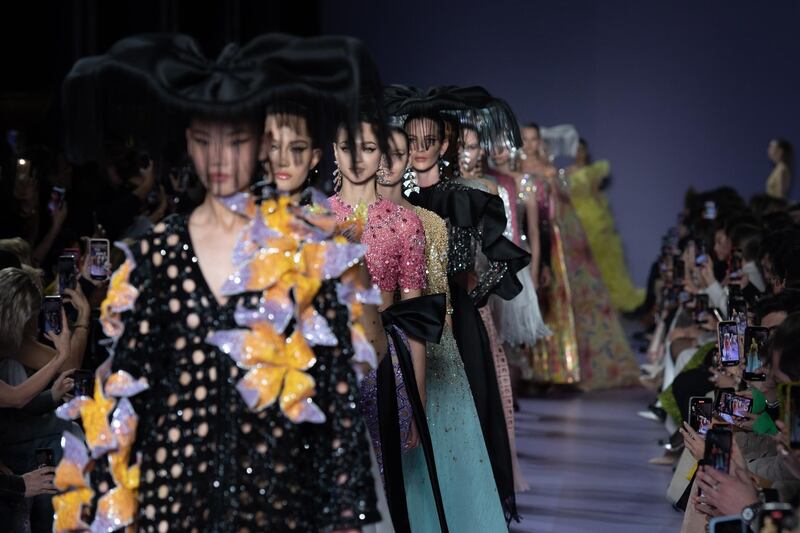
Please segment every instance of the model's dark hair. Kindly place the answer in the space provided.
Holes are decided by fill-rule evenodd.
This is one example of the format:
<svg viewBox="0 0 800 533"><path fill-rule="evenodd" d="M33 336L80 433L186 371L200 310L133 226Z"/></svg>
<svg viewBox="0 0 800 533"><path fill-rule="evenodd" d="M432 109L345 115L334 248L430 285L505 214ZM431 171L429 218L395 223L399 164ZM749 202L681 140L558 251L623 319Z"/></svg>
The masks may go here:
<svg viewBox="0 0 800 533"><path fill-rule="evenodd" d="M406 145L407 151L410 147L410 142L408 134L404 129L398 126L392 126L388 129L390 134L396 133L404 138Z"/></svg>
<svg viewBox="0 0 800 533"><path fill-rule="evenodd" d="M777 312L783 312L790 314L800 312L800 291L788 289L776 294L762 297L758 302L755 308L755 322L760 325L765 316Z"/></svg>
<svg viewBox="0 0 800 533"><path fill-rule="evenodd" d="M324 138L328 137L330 133L325 131L325 127L314 120L312 111L307 106L294 102L281 102L283 103L270 105L267 109L265 115L265 119L269 116L280 117L279 126L286 126L298 133L304 129L311 138L312 148L317 149L321 147Z"/></svg>
<svg viewBox="0 0 800 533"><path fill-rule="evenodd" d="M412 113L407 116L403 123L403 127L406 128L413 120L422 120L427 119L432 121L436 124L437 130L436 135L440 142L443 142L445 138L445 120L438 113L428 112L419 112L417 113Z"/></svg>
<svg viewBox="0 0 800 533"><path fill-rule="evenodd" d="M541 129L539 125L535 122L530 122L523 124L522 128L524 128L533 129L537 131L537 133L541 133Z"/></svg>

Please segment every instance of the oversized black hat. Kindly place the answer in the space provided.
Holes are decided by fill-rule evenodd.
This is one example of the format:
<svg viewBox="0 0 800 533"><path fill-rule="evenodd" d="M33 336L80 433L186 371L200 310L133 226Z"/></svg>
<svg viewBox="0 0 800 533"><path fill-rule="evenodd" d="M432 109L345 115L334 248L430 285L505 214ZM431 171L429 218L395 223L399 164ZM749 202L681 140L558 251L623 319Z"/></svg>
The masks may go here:
<svg viewBox="0 0 800 533"><path fill-rule="evenodd" d="M63 83L63 102L66 121L66 150L71 160L79 162L95 158L101 153L103 142L109 139L133 139L156 152L176 136L191 116L225 117L262 116L267 107L289 103L304 108L318 132L329 133L342 123L355 130L358 122L358 102L365 97L380 100L382 87L375 64L362 44L354 38L333 36L305 38L274 34L257 37L245 46L228 44L216 59L208 59L193 38L182 34L150 34L125 38L118 42L105 55L83 58L76 63Z"/></svg>
<svg viewBox="0 0 800 533"><path fill-rule="evenodd" d="M403 123L410 117L419 116L438 116L455 121L462 125L469 125L477 129L484 147L490 154L494 146L501 144L511 149L521 146L521 137L516 119L507 102L493 96L483 88L478 86L461 87L455 86L434 86L425 91L415 87L399 85L390 85L383 90L384 104L389 114L396 122Z"/></svg>

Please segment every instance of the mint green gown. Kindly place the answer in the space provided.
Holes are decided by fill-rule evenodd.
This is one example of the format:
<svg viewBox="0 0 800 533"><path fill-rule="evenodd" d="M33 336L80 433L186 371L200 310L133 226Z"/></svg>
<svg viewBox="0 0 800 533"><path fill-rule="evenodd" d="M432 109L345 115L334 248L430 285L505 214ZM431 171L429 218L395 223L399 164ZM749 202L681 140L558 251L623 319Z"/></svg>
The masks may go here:
<svg viewBox="0 0 800 533"><path fill-rule="evenodd" d="M508 531L472 394L451 328L446 325L440 344L428 346L426 373L426 412L449 530L453 532L503 533ZM405 453L403 457L403 469L410 520L413 532L435 533L441 531L422 449L418 447ZM414 209L422 221L426 235L428 274L427 293L447 292L446 264L447 258L447 230L443 220L431 212L420 208Z"/></svg>

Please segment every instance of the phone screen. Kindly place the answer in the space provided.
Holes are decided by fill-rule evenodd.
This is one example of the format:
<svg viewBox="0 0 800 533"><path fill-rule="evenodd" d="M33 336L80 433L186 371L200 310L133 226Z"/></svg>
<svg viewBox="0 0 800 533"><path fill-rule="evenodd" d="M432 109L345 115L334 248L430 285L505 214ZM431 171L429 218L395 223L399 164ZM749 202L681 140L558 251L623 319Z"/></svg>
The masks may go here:
<svg viewBox="0 0 800 533"><path fill-rule="evenodd" d="M693 397L690 399L689 418L689 424L698 434L705 435L712 425L712 416L713 400L705 397Z"/></svg>
<svg viewBox="0 0 800 533"><path fill-rule="evenodd" d="M715 427L708 430L706 437L704 456L704 461L706 465L725 473L729 472L732 438L732 434L730 430L726 428Z"/></svg>
<svg viewBox="0 0 800 533"><path fill-rule="evenodd" d="M696 266L700 266L704 264L708 260L708 256L706 251L705 242L699 239L695 241L695 260Z"/></svg>
<svg viewBox="0 0 800 533"><path fill-rule="evenodd" d="M797 519L792 508L789 504L775 502L765 504L761 511L758 519L759 527L758 531L763 533L767 532L782 533L791 533L796 531L797 523Z"/></svg>
<svg viewBox="0 0 800 533"><path fill-rule="evenodd" d="M43 333L53 332L57 335L61 334L62 326L62 301L60 296L46 296L43 305Z"/></svg>
<svg viewBox="0 0 800 533"><path fill-rule="evenodd" d="M83 396L92 396L93 388L93 375L91 371L87 370L76 370L73 375L74 382L73 393L76 397Z"/></svg>
<svg viewBox="0 0 800 533"><path fill-rule="evenodd" d="M769 329L764 327L754 326L748 326L745 331L744 351L746 364L744 378L750 381L763 381L767 378L765 373L756 371L768 365L768 351Z"/></svg>
<svg viewBox="0 0 800 533"><path fill-rule="evenodd" d="M727 516L723 516L712 518L708 526L709 533L744 533L745 531L749 531L744 524L740 515L731 515Z"/></svg>
<svg viewBox="0 0 800 533"><path fill-rule="evenodd" d="M720 418L729 423L734 423L734 417L741 418L746 416L752 409L752 399L747 397L737 395L731 390L720 390L717 397L716 410Z"/></svg>
<svg viewBox="0 0 800 533"><path fill-rule="evenodd" d="M59 293L62 295L65 289L75 289L77 284L77 260L75 256L71 254L61 255L58 260Z"/></svg>
<svg viewBox="0 0 800 533"><path fill-rule="evenodd" d="M35 451L35 458L37 469L42 467L55 466L55 459L54 452L52 448L37 448Z"/></svg>
<svg viewBox="0 0 800 533"><path fill-rule="evenodd" d="M718 324L718 338L719 348L721 356L720 358L722 366L734 366L739 364L740 360L739 346L738 323L735 321L723 321Z"/></svg>
<svg viewBox="0 0 800 533"><path fill-rule="evenodd" d="M111 275L107 266L109 262L109 244L108 240L102 239L92 239L90 242L90 268L90 277L95 280L105 280Z"/></svg>
<svg viewBox="0 0 800 533"><path fill-rule="evenodd" d="M51 192L50 199L48 203L48 210L52 213L61 208L63 204L66 192L65 188L54 186Z"/></svg>
<svg viewBox="0 0 800 533"><path fill-rule="evenodd" d="M737 300L734 302L729 303L729 320L737 322L737 334L742 338L744 338L745 333L748 323L746 302L742 300Z"/></svg>

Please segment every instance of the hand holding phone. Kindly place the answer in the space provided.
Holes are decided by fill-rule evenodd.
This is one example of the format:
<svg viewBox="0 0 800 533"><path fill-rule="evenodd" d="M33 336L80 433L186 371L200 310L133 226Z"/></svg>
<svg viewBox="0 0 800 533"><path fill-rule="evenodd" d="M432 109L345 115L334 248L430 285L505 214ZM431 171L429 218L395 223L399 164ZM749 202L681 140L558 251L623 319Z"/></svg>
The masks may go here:
<svg viewBox="0 0 800 533"><path fill-rule="evenodd" d="M704 436L712 426L713 408L713 400L705 397L691 397L689 409L689 424L698 435Z"/></svg>
<svg viewBox="0 0 800 533"><path fill-rule="evenodd" d="M55 466L55 456L53 448L37 448L35 451L36 468L51 467Z"/></svg>
<svg viewBox="0 0 800 533"><path fill-rule="evenodd" d="M745 418L752 410L753 399L749 397L735 394L734 389L718 389L714 410L720 418L731 424L735 423L737 418Z"/></svg>
<svg viewBox="0 0 800 533"><path fill-rule="evenodd" d="M64 254L59 257L58 264L59 294L63 294L66 289L75 289L77 285L77 276L78 272L76 255L70 254Z"/></svg>
<svg viewBox="0 0 800 533"><path fill-rule="evenodd" d="M730 465L732 442L732 433L730 429L721 427L713 427L707 431L704 455L704 462L706 467L711 467L718 471L725 473L729 473Z"/></svg>
<svg viewBox="0 0 800 533"><path fill-rule="evenodd" d="M55 186L52 189L50 199L48 203L48 209L53 216L58 211L64 206L66 191L63 187Z"/></svg>

